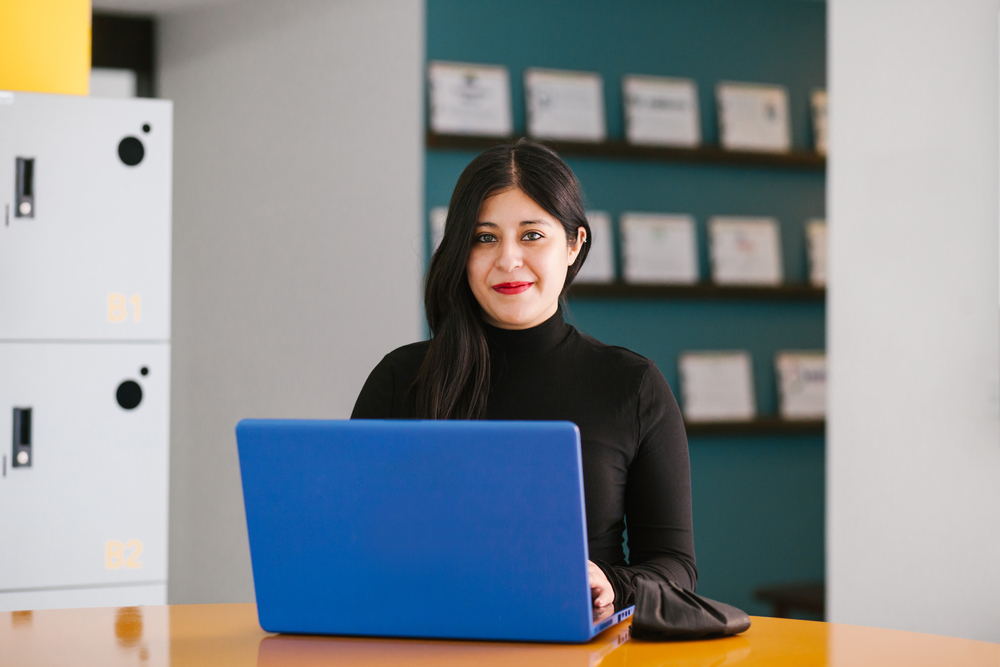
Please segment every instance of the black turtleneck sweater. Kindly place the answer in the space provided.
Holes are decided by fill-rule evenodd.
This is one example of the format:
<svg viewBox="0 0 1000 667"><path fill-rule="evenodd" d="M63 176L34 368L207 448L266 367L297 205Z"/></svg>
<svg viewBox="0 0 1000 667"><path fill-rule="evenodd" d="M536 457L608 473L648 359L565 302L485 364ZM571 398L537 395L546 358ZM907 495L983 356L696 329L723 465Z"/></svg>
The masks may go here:
<svg viewBox="0 0 1000 667"><path fill-rule="evenodd" d="M693 541L688 445L681 413L666 380L653 362L623 348L605 345L565 324L560 311L539 326L525 330L506 330L485 326L490 350L491 378L486 418L493 420L568 420L580 428L590 558L604 571L615 590L615 607L619 609L634 603L633 577L636 573L668 579L693 592L697 579ZM371 373L356 402L352 418L413 419L415 400L410 390L430 343L426 341L401 347L386 355ZM626 563L622 542L627 520L629 559Z"/></svg>

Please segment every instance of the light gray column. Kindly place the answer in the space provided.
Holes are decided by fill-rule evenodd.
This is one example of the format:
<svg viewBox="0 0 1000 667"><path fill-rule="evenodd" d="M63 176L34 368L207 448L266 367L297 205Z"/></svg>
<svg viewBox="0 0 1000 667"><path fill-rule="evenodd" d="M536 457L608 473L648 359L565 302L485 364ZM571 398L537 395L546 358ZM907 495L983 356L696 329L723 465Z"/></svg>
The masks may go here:
<svg viewBox="0 0 1000 667"><path fill-rule="evenodd" d="M253 589L234 433L235 422L244 417L346 418L369 371L390 349L421 338L421 300L424 8L422 0L245 0L172 11L160 18L159 94L175 102L173 352L170 586L170 603L251 601Z"/></svg>
<svg viewBox="0 0 1000 667"><path fill-rule="evenodd" d="M1000 465L998 279L998 1L990 0L831 0L829 7L830 76L829 249L828 335L830 384L827 483L828 620L1000 641Z"/></svg>

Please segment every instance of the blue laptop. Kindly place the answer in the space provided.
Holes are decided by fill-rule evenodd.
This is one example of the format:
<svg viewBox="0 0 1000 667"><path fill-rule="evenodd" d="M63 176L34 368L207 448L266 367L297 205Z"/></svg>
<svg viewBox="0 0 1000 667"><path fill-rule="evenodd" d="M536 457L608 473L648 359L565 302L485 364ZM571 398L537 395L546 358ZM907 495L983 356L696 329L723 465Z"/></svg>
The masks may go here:
<svg viewBox="0 0 1000 667"><path fill-rule="evenodd" d="M557 642L584 642L631 615L631 607L595 622L587 574L588 553L579 430L570 422L346 420L243 420L236 430L259 618L262 628L270 632L347 635Z"/></svg>

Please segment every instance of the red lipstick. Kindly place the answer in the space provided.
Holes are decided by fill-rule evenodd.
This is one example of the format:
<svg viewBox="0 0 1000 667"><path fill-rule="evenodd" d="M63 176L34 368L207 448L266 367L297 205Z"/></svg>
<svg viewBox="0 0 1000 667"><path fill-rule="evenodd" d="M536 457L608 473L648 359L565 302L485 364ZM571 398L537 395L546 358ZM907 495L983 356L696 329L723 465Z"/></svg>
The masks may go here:
<svg viewBox="0 0 1000 667"><path fill-rule="evenodd" d="M491 287L496 291L502 294L509 295L513 295L521 293L530 288L533 284L533 282L507 282L494 285Z"/></svg>

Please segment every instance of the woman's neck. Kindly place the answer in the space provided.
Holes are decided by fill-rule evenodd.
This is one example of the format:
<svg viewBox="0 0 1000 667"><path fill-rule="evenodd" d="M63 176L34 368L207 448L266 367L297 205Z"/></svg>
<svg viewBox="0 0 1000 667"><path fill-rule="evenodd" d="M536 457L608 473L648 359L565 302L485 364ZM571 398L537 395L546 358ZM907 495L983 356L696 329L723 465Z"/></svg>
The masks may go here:
<svg viewBox="0 0 1000 667"><path fill-rule="evenodd" d="M563 320L561 307L557 307L555 313L545 321L533 327L524 329L506 329L497 327L484 322L484 328L487 340L492 350L502 352L505 357L535 357L548 353L560 345L571 332L571 328Z"/></svg>
<svg viewBox="0 0 1000 667"><path fill-rule="evenodd" d="M485 323L496 328L507 330L523 330L536 327L548 320L559 310L559 303L557 300L547 311L536 317L533 321L526 323L511 323L499 321L492 317L483 309L480 310L481 317Z"/></svg>

